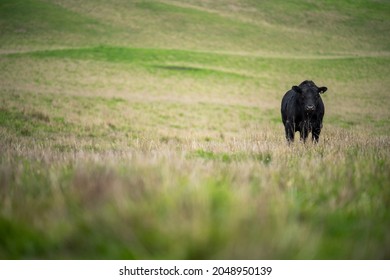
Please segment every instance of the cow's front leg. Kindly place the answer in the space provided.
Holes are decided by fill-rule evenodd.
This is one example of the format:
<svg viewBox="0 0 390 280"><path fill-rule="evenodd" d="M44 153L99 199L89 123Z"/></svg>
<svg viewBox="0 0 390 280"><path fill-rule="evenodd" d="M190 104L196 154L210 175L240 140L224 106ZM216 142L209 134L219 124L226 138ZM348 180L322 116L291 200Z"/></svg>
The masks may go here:
<svg viewBox="0 0 390 280"><path fill-rule="evenodd" d="M318 143L320 134L321 132L321 126L319 126L314 128L313 127L312 134L312 140L314 143Z"/></svg>

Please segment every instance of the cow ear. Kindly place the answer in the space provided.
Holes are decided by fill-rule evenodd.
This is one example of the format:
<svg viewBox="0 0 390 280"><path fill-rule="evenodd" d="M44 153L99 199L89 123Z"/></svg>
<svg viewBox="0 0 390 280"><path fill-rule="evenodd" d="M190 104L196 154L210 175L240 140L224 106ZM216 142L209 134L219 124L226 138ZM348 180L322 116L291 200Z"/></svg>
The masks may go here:
<svg viewBox="0 0 390 280"><path fill-rule="evenodd" d="M301 88L297 86L293 86L292 89L293 90L296 92L301 93L302 93L302 92Z"/></svg>
<svg viewBox="0 0 390 280"><path fill-rule="evenodd" d="M320 95L321 94L326 92L327 91L327 87L320 87L319 90Z"/></svg>

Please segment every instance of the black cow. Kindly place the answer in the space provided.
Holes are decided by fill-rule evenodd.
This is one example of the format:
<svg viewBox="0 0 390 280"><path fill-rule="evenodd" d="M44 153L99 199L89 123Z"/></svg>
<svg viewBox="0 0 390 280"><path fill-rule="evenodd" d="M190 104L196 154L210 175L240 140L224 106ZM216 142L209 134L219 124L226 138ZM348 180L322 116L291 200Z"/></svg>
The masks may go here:
<svg viewBox="0 0 390 280"><path fill-rule="evenodd" d="M321 94L327 91L327 87L317 87L313 81L305 80L298 86L294 86L283 97L281 105L281 110L282 120L285 127L286 138L289 143L294 141L294 135L296 131L300 131L300 139L305 142L310 132L312 133L312 140L318 143L318 141L322 126L322 122L325 110L323 102L320 95Z"/></svg>

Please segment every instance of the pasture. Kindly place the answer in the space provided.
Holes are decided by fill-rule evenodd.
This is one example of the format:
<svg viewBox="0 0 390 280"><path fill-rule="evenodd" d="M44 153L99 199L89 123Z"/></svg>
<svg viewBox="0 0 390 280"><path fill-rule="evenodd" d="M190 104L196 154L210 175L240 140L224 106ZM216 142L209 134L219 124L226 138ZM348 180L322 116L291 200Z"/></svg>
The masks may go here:
<svg viewBox="0 0 390 280"><path fill-rule="evenodd" d="M390 3L386 1L261 1L243 0L209 1L203 0L113 1L0 0L0 259L390 259L390 14ZM325 106L324 126L318 144L296 142L287 146L280 114L280 102L285 92L307 78L329 89L322 96Z"/></svg>

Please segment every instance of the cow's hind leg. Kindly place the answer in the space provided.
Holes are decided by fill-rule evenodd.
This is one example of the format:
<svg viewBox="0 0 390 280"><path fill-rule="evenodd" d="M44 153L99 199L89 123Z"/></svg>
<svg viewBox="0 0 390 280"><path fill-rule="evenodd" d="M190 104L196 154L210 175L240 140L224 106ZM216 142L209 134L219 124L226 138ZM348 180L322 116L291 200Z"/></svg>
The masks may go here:
<svg viewBox="0 0 390 280"><path fill-rule="evenodd" d="M285 128L286 138L289 143L294 141L294 136L295 132L293 124L289 121L286 121L285 126Z"/></svg>

